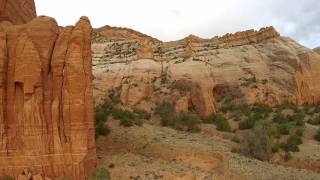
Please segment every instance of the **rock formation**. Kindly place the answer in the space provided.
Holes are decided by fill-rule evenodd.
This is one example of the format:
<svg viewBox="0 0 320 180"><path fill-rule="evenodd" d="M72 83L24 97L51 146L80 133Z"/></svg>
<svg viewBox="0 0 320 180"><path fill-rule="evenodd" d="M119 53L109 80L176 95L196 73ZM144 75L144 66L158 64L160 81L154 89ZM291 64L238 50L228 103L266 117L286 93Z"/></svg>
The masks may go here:
<svg viewBox="0 0 320 180"><path fill-rule="evenodd" d="M27 24L15 25L5 22L0 23L0 129L0 176L8 175L16 177L26 167L34 174L41 174L48 177L65 176L71 176L77 179L86 179L91 169L95 167L96 162L93 117L91 48L91 26L89 20L83 16L74 27L59 28L55 20L48 17L43 16L34 19ZM24 2L25 7L30 5Z"/></svg>
<svg viewBox="0 0 320 180"><path fill-rule="evenodd" d="M318 48L314 48L313 51L318 52L316 53L320 54L320 47L316 47Z"/></svg>
<svg viewBox="0 0 320 180"><path fill-rule="evenodd" d="M114 27L113 27L106 25L106 26L96 29L94 34L97 34L102 35L102 39L106 39L110 40L115 39L136 40L142 42L145 40L146 40L154 42L161 42L157 39L139 32L133 30L128 28Z"/></svg>
<svg viewBox="0 0 320 180"><path fill-rule="evenodd" d="M138 59L152 59L154 58L152 44L153 46L152 41L148 40L149 39L145 39L140 42L140 48L137 55L138 55Z"/></svg>
<svg viewBox="0 0 320 180"><path fill-rule="evenodd" d="M141 44L141 39L133 39L132 35L116 37L110 34L103 34L103 28L95 31L96 35L100 38L98 42L93 38L92 45L95 81L94 79L94 97L97 103L108 94L108 90L115 88L120 88L122 102L125 107L141 106L146 108L153 107L160 101L168 100L176 102L176 111L185 111L193 109L203 116L215 112L216 107L221 102L228 102L232 99L245 103L262 102L272 105L288 102L300 104L307 103L316 103L320 101L320 88L319 84L320 68L320 56L312 50L306 48L289 38L280 36L278 32L271 26L258 31L252 30L207 39L203 39L192 35L184 39L170 42L161 42L153 41L149 45L149 51L153 49L153 57L146 59L138 55L140 47L145 45ZM116 47L129 52L125 58L116 51ZM188 88L188 84L194 84L193 88ZM188 82L181 84L176 82Z"/></svg>
<svg viewBox="0 0 320 180"><path fill-rule="evenodd" d="M4 20L9 21L14 24L23 24L28 22L34 18L36 17L36 13L34 0L0 0L0 21Z"/></svg>
<svg viewBox="0 0 320 180"><path fill-rule="evenodd" d="M29 171L28 169L24 169L22 173L18 175L18 176L17 180L51 180L51 179L47 177L43 177L42 175L38 174L34 175L30 172Z"/></svg>

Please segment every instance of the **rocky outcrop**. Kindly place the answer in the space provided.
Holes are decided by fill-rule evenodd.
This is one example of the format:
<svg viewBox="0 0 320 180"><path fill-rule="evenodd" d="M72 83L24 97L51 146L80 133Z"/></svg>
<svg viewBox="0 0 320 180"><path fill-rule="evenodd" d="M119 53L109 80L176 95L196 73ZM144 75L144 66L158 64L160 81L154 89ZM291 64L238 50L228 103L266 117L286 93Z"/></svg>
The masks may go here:
<svg viewBox="0 0 320 180"><path fill-rule="evenodd" d="M22 24L26 23L30 21L37 16L36 13L34 0L0 0L0 21L9 21L14 24Z"/></svg>
<svg viewBox="0 0 320 180"><path fill-rule="evenodd" d="M149 39L144 39L144 40L140 42L140 48L137 55L138 55L138 59L152 59L154 58L152 45L152 41L148 40Z"/></svg>
<svg viewBox="0 0 320 180"><path fill-rule="evenodd" d="M34 175L30 172L29 171L28 169L24 169L22 173L18 175L18 176L17 180L51 180L51 179L47 177L43 177L42 175L38 174Z"/></svg>
<svg viewBox="0 0 320 180"><path fill-rule="evenodd" d="M102 38L105 39L110 40L115 39L113 40L122 39L131 40L135 40L143 42L145 40L147 40L153 42L161 42L157 39L152 37L131 29L127 28L118 27L114 27L106 25L106 26L98 28L94 30L95 33L93 34L99 34L103 36ZM95 38L92 39L95 40Z"/></svg>
<svg viewBox="0 0 320 180"><path fill-rule="evenodd" d="M28 168L32 174L41 174L48 177L65 176L71 176L77 179L86 179L90 171L96 164L93 116L92 83L91 56L91 26L89 20L83 16L74 27L59 28L55 20L51 18L42 16L22 25L9 25L4 22L0 23L0 128L0 176L8 175L16 177L24 168Z"/></svg>
<svg viewBox="0 0 320 180"><path fill-rule="evenodd" d="M318 52L316 53L320 54L320 47L316 48L314 48L313 51Z"/></svg>
<svg viewBox="0 0 320 180"><path fill-rule="evenodd" d="M153 56L146 60L144 56L138 56L140 44L138 40L127 39L111 40L101 34L102 41L93 41L92 45L95 81L94 82L94 97L98 103L101 98L106 96L110 89L117 88L127 96L121 96L122 102L131 102L122 104L128 108L136 106L147 107L153 107L161 101L175 101L177 111L194 110L202 115L212 114L221 103L228 103L232 100L243 103L261 102L273 105L289 102L300 104L307 103L318 103L320 99L319 74L320 56L313 51L300 45L292 39L280 36L278 32L271 26L257 31L251 30L208 39L203 39L192 35L179 41L151 43L147 52L153 51ZM128 57L121 56L113 48L118 45L131 52ZM195 88L188 88L182 84L176 85L180 81L189 82L184 84L193 84ZM149 90L147 94L143 89L147 86Z"/></svg>
<svg viewBox="0 0 320 180"><path fill-rule="evenodd" d="M221 43L229 43L235 45L244 45L252 43L256 43L261 42L268 39L273 38L279 37L280 35L274 28L275 27L268 27L262 28L258 31L252 30L254 29L240 32L237 32L233 34L227 34L221 37L216 37L211 40L217 39Z"/></svg>

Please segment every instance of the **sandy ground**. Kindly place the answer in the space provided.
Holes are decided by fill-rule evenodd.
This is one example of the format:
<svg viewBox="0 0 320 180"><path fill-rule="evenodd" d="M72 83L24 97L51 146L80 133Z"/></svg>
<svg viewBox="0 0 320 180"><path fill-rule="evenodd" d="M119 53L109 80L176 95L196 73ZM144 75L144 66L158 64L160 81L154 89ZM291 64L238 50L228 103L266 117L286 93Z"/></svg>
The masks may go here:
<svg viewBox="0 0 320 180"><path fill-rule="evenodd" d="M109 169L113 180L124 180L128 179L141 180L163 179L164 180L196 180L233 179L237 180L248 179L298 180L303 179L320 179L320 174L308 170L304 170L277 165L248 158L237 154L231 153L231 149L233 142L211 134L205 133L192 133L180 132L169 128L157 126L145 123L142 128L136 126L128 128L122 127L118 125L119 121L111 120L108 123L112 132L106 137L100 137L97 141L97 150L99 162L99 166L105 167Z"/></svg>

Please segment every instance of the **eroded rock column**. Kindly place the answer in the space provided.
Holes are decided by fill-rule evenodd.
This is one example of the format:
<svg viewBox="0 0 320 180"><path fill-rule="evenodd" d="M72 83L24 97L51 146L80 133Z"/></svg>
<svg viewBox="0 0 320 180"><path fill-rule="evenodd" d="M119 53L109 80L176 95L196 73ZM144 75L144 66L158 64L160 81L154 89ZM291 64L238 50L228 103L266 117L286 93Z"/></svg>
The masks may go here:
<svg viewBox="0 0 320 180"><path fill-rule="evenodd" d="M64 176L72 176L76 179L84 179L88 176L91 169L95 167L96 160L94 134L93 117L91 49L91 33L92 29L89 20L83 16L74 27L59 28L55 20L48 17L38 17L27 24L14 26L7 23L0 23L0 139L0 177L4 175L17 176L25 168L29 168L33 174L40 173L47 177Z"/></svg>

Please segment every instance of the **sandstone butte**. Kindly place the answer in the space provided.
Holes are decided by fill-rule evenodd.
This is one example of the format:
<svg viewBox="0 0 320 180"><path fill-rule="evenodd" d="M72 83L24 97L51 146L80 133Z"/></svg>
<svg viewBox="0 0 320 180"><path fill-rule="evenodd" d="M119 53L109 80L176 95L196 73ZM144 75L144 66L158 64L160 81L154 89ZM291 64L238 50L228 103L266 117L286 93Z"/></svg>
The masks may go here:
<svg viewBox="0 0 320 180"><path fill-rule="evenodd" d="M302 46L290 38L281 36L273 27L262 28L258 31L254 30L239 32L209 39L205 39L192 35L178 41L164 42L130 29L106 26L94 30L92 41L94 84L94 98L97 105L113 89L118 89L123 108L139 107L148 110L153 109L160 101L175 101L177 111L187 111L191 108L201 115L208 115L216 111L218 102L227 102L231 99L244 103L262 102L273 106L279 104L289 102L297 104L311 103L320 103L320 56L312 50ZM180 88L184 93L176 91Z"/></svg>
<svg viewBox="0 0 320 180"><path fill-rule="evenodd" d="M63 28L59 27L53 18L43 16L35 18L34 2L30 1L2 0L0 5L2 21L0 23L0 143L0 176L11 176L17 178L23 171L33 173L34 178L44 176L50 177L63 176L70 176L77 180L86 179L96 164L96 154L94 134L93 115L92 81L91 44L91 34L92 30L89 19L82 16L75 26L70 26Z"/></svg>

